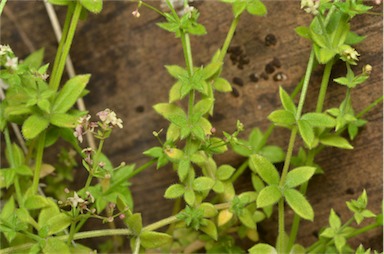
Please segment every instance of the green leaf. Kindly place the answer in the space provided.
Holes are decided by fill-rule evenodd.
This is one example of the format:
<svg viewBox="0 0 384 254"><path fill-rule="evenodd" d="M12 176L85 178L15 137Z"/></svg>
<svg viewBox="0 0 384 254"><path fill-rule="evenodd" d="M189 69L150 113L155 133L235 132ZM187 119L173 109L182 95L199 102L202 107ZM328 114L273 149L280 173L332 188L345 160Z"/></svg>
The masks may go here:
<svg viewBox="0 0 384 254"><path fill-rule="evenodd" d="M204 215L202 215L206 218L209 218L214 217L218 214L218 210L215 208L213 204L206 202L204 203L203 203L198 207L204 211Z"/></svg>
<svg viewBox="0 0 384 254"><path fill-rule="evenodd" d="M47 226L48 224L49 228L48 234L50 235L55 234L62 231L68 227L71 224L72 220L69 216L63 213L61 213L54 216L49 219L48 220L46 224Z"/></svg>
<svg viewBox="0 0 384 254"><path fill-rule="evenodd" d="M187 204L191 206L193 206L195 202L196 198L194 191L191 189L187 189L184 195L184 199Z"/></svg>
<svg viewBox="0 0 384 254"><path fill-rule="evenodd" d="M267 10L264 4L259 0L251 0L253 1L249 1L246 8L249 13L253 15L262 16L266 15L267 14Z"/></svg>
<svg viewBox="0 0 384 254"><path fill-rule="evenodd" d="M167 234L158 232L150 231L145 231L140 234L140 241L142 246L146 249L151 249L161 247L168 245L172 243L172 236L171 236Z"/></svg>
<svg viewBox="0 0 384 254"><path fill-rule="evenodd" d="M313 221L314 217L314 213L312 208L310 204L306 199L300 192L295 189L285 189L284 191L284 195L285 199L288 204L293 210L294 212L302 218L308 220Z"/></svg>
<svg viewBox="0 0 384 254"><path fill-rule="evenodd" d="M277 252L275 248L270 245L262 243L258 243L248 250L250 254L277 254Z"/></svg>
<svg viewBox="0 0 384 254"><path fill-rule="evenodd" d="M90 77L89 73L88 75L79 75L74 77L67 81L63 87L58 94L53 104L52 111L56 113L64 113L66 112L73 106L84 90L90 78Z"/></svg>
<svg viewBox="0 0 384 254"><path fill-rule="evenodd" d="M280 126L284 126L288 127L294 124L296 121L293 113L286 110L274 110L267 118L275 124Z"/></svg>
<svg viewBox="0 0 384 254"><path fill-rule="evenodd" d="M250 211L249 210L245 208L246 209L243 209L242 213L238 216L243 225L251 229L256 229L256 223L253 219L253 217Z"/></svg>
<svg viewBox="0 0 384 254"><path fill-rule="evenodd" d="M331 128L335 127L336 123L336 120L332 117L326 114L322 113L307 113L302 116L301 119L306 121L311 125L315 127L324 127Z"/></svg>
<svg viewBox="0 0 384 254"><path fill-rule="evenodd" d="M81 5L86 9L91 12L96 14L101 12L100 11L102 10L103 6L103 0L80 0Z"/></svg>
<svg viewBox="0 0 384 254"><path fill-rule="evenodd" d="M344 43L350 45L354 45L359 43L363 41L364 39L365 41L366 36L360 36L355 33L351 31L348 31L348 33L346 39Z"/></svg>
<svg viewBox="0 0 384 254"><path fill-rule="evenodd" d="M245 10L247 6L247 2L245 1L237 1L235 2L234 2L232 6L233 6L233 11L234 17L237 17L241 15L244 10Z"/></svg>
<svg viewBox="0 0 384 254"><path fill-rule="evenodd" d="M232 91L232 87L231 84L225 79L220 77L214 80L213 86L217 91L222 92L230 92Z"/></svg>
<svg viewBox="0 0 384 254"><path fill-rule="evenodd" d="M165 66L169 74L173 77L177 79L179 79L183 76L187 76L188 74L188 72L183 68L177 65L167 65Z"/></svg>
<svg viewBox="0 0 384 254"><path fill-rule="evenodd" d="M305 254L306 252L306 250L302 245L298 244L294 244L291 249L289 253L290 254Z"/></svg>
<svg viewBox="0 0 384 254"><path fill-rule="evenodd" d="M274 165L270 162L264 157L260 155L256 154L250 156L249 167L250 165L251 170L259 175L264 181L270 185L278 185L280 180L280 177L278 172Z"/></svg>
<svg viewBox="0 0 384 254"><path fill-rule="evenodd" d="M165 118L169 120L173 123L180 127L182 127L185 122L186 124L186 119L187 117L184 111L179 107L173 104L164 103L160 103L153 106L156 112L157 112Z"/></svg>
<svg viewBox="0 0 384 254"><path fill-rule="evenodd" d="M208 177L199 177L195 179L194 180L192 186L195 191L206 191L210 190L213 186L215 182L214 181L214 180Z"/></svg>
<svg viewBox="0 0 384 254"><path fill-rule="evenodd" d="M180 181L184 181L188 175L189 172L191 167L190 160L188 159L184 159L180 160L177 171Z"/></svg>
<svg viewBox="0 0 384 254"><path fill-rule="evenodd" d="M318 52L317 58L318 58L319 63L324 64L325 64L331 60L335 56L337 52L335 50L327 48L320 48Z"/></svg>
<svg viewBox="0 0 384 254"><path fill-rule="evenodd" d="M58 207L55 202L51 199L47 199L48 203L47 207L41 210L39 214L38 221L39 226L41 227L46 226L49 219L61 213Z"/></svg>
<svg viewBox="0 0 384 254"><path fill-rule="evenodd" d="M298 128L301 136L304 141L309 148L312 148L315 136L314 133L313 128L309 122L300 119L300 120L297 121Z"/></svg>
<svg viewBox="0 0 384 254"><path fill-rule="evenodd" d="M47 113L51 113L50 112L51 105L48 99L41 99L37 101L37 104L40 109Z"/></svg>
<svg viewBox="0 0 384 254"><path fill-rule="evenodd" d="M67 5L73 1L69 0L48 0L48 2L54 5L58 5L63 6Z"/></svg>
<svg viewBox="0 0 384 254"><path fill-rule="evenodd" d="M256 201L258 209L259 208L260 208L272 205L278 202L282 196L282 194L278 186L276 185L271 185L264 188L260 191Z"/></svg>
<svg viewBox="0 0 384 254"><path fill-rule="evenodd" d="M44 48L42 48L32 53L26 58L24 59L23 64L24 64L31 68L38 69L42 64L44 56Z"/></svg>
<svg viewBox="0 0 384 254"><path fill-rule="evenodd" d="M264 146L259 152L259 154L266 158L272 163L276 163L284 161L285 155L285 153L281 147L270 145L272 146Z"/></svg>
<svg viewBox="0 0 384 254"><path fill-rule="evenodd" d="M185 190L185 187L183 185L179 184L173 184L167 188L165 192L164 197L168 199L174 199L180 197L184 194Z"/></svg>
<svg viewBox="0 0 384 254"><path fill-rule="evenodd" d="M336 230L340 228L341 226L341 221L339 217L333 209L332 208L330 213L329 220L329 224L331 227L331 228Z"/></svg>
<svg viewBox="0 0 384 254"><path fill-rule="evenodd" d="M59 253L64 254L69 254L71 253L69 248L67 244L63 241L60 240L56 238L49 238L45 240L45 244L42 250L44 254L55 254Z"/></svg>
<svg viewBox="0 0 384 254"><path fill-rule="evenodd" d="M290 112L294 114L296 114L296 107L292 99L284 89L283 89L280 85L279 90L280 99L285 110Z"/></svg>
<svg viewBox="0 0 384 254"><path fill-rule="evenodd" d="M310 35L309 28L304 26L300 26L295 28L295 32L301 37L305 38L306 39L310 39Z"/></svg>
<svg viewBox="0 0 384 254"><path fill-rule="evenodd" d="M169 103L173 103L174 102L182 99L183 98L181 93L181 89L182 85L181 82L176 82L171 88L169 92Z"/></svg>
<svg viewBox="0 0 384 254"><path fill-rule="evenodd" d="M329 135L321 137L319 141L324 145L336 147L344 149L353 149L353 147L345 138L335 135Z"/></svg>
<svg viewBox="0 0 384 254"><path fill-rule="evenodd" d="M217 241L218 237L217 229L215 224L212 221L205 219L203 221L205 225L201 226L200 229L202 231L212 238Z"/></svg>
<svg viewBox="0 0 384 254"><path fill-rule="evenodd" d="M235 168L229 165L221 165L217 170L216 175L217 179L221 180L222 181L228 180L233 174L235 172Z"/></svg>
<svg viewBox="0 0 384 254"><path fill-rule="evenodd" d="M209 98L201 100L193 107L193 112L197 114L202 116L203 115L209 112L213 105L214 100Z"/></svg>
<svg viewBox="0 0 384 254"><path fill-rule="evenodd" d="M156 158L160 157L164 154L163 152L163 148L161 147L153 147L143 152L143 154L151 157Z"/></svg>
<svg viewBox="0 0 384 254"><path fill-rule="evenodd" d="M212 76L218 72L222 65L222 62L213 62L207 65L207 66L203 68L203 77L204 79L208 79L212 77Z"/></svg>
<svg viewBox="0 0 384 254"><path fill-rule="evenodd" d="M48 119L40 115L31 115L31 116L27 118L22 127L22 131L23 135L26 139L32 139L36 137L43 131L48 127L49 123Z"/></svg>
<svg viewBox="0 0 384 254"><path fill-rule="evenodd" d="M130 230L132 230L133 234L136 236L140 235L140 234L142 230L142 217L140 213L136 213L131 215L127 218L126 223Z"/></svg>
<svg viewBox="0 0 384 254"><path fill-rule="evenodd" d="M49 206L49 203L45 197L38 195L34 195L27 197L24 203L24 207L29 210L40 209Z"/></svg>
<svg viewBox="0 0 384 254"><path fill-rule="evenodd" d="M59 127L70 128L74 128L76 125L76 123L79 118L79 117L71 115L64 113L53 113L50 117L50 123L54 125Z"/></svg>
<svg viewBox="0 0 384 254"><path fill-rule="evenodd" d="M299 167L292 170L288 172L286 179L285 185L289 188L293 188L302 184L306 182L312 177L315 172L316 168L315 167L303 166L304 167Z"/></svg>

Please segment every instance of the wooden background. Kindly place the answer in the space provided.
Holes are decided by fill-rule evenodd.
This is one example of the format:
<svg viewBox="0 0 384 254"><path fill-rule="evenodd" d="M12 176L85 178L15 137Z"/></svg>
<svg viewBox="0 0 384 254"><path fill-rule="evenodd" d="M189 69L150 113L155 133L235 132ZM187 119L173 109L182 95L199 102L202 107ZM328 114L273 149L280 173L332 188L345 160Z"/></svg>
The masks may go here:
<svg viewBox="0 0 384 254"><path fill-rule="evenodd" d="M81 22L76 33L71 55L77 74L91 73L92 77L88 88L92 93L85 98L87 108L93 114L107 107L113 109L124 120L124 129L115 131L107 143L104 151L116 165L123 161L140 165L149 160L141 153L158 143L151 133L166 127L167 122L154 112L151 106L156 103L167 101L169 89L174 81L166 72L164 64L184 64L180 42L172 35L158 28L155 24L164 20L159 15L144 8L140 10L141 16L138 20L131 15L136 6L126 1L105 1L102 14L89 16L87 20ZM290 92L303 75L310 50L309 42L295 35L293 29L300 25L307 25L311 17L299 9L299 1L266 1L268 12L267 17L256 17L246 14L242 16L232 45L241 47L250 62L239 69L227 55L223 75L231 82L235 76L243 80L244 86L235 86L237 93L217 94L213 124L219 133L234 130L237 118L244 123L246 131L242 134L245 138L254 126L265 130L270 123L266 118L271 111L280 106L277 87L282 86ZM354 150L325 149L315 160L327 173L314 177L311 181L307 196L315 210L315 223L303 222L298 240L307 246L316 240L316 230L327 224L330 207L334 208L345 222L351 215L344 202L356 197L365 189L369 196L369 208L378 214L382 203L383 165L382 103L365 116L369 122L353 143ZM46 62L52 62L57 45L42 1L8 1L1 19L1 44L10 44L21 59L34 50L42 47L46 48ZM358 112L382 94L383 45L382 16L366 15L353 20L353 30L360 34L367 35L367 39L356 47L361 56L359 63L354 69L359 71L367 63L373 66L372 76L367 82L353 91L353 105ZM145 225L170 215L173 203L162 198L166 187L177 181L176 174L168 168L157 170L150 168L134 178L132 187L136 212L142 212ZM192 37L192 49L196 67L207 63L214 52L222 45L232 17L230 6L216 1L194 1L201 12L200 22L208 29L208 36ZM314 109L323 68L319 67L314 72L304 110ZM361 241L366 246L382 250L382 230L378 229L353 241L354 246ZM269 76L268 80L261 79L256 83L249 81L249 75L253 73L261 74L266 66L274 57L279 58L282 66ZM326 100L326 108L339 105L345 93L345 88L331 82ZM262 240L272 243L277 231L277 221L275 217L258 226ZM277 127L269 143L287 147L289 131ZM220 162L238 166L245 159L231 153L218 158ZM237 185L238 191L251 189L249 172L243 175ZM346 69L341 63L332 73L332 78L342 76ZM273 34L277 40L276 45L265 46L266 34ZM287 76L286 81L276 81L272 78L279 71ZM65 15L65 7L57 9L61 22ZM382 13L382 6L377 6L371 11ZM151 3L159 7L158 1Z"/></svg>

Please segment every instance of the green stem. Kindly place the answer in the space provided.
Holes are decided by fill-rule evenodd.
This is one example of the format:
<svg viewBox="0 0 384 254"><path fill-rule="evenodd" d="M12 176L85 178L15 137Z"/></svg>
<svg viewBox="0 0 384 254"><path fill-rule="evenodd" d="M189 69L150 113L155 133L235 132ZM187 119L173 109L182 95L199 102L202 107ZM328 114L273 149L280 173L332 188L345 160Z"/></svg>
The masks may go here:
<svg viewBox="0 0 384 254"><path fill-rule="evenodd" d="M49 84L51 88L53 85L54 80L55 80L58 73L57 72L58 65L62 57L62 55L63 47L67 38L68 33L71 22L71 20L73 13L73 9L74 5L70 4L68 7L66 16L64 24L62 33L56 54L51 74L51 75Z"/></svg>
<svg viewBox="0 0 384 254"><path fill-rule="evenodd" d="M78 240L92 238L109 236L118 235L123 235L128 236L134 234L128 229L103 229L101 230L96 230L78 233L74 235L73 240ZM152 231L160 228L174 222L178 220L176 216L172 216L167 218L166 218L155 223L149 225L143 228L143 231ZM30 249L34 243L29 243L21 245L15 246L0 250L0 254L18 253L22 250ZM230 203L223 203L215 205L215 208L219 210L226 209L230 207ZM55 238L62 241L67 241L70 235L64 235L56 237Z"/></svg>
<svg viewBox="0 0 384 254"><path fill-rule="evenodd" d="M40 176L41 167L42 165L43 155L45 144L45 139L46 133L47 132L43 131L38 138L37 150L35 160L35 167L33 180L32 187L32 193L37 193L38 189L39 182Z"/></svg>
<svg viewBox="0 0 384 254"><path fill-rule="evenodd" d="M318 113L322 112L324 103L325 97L326 94L330 76L334 61L332 58L325 66L325 68L323 74L322 80L316 107L316 112Z"/></svg>
<svg viewBox="0 0 384 254"><path fill-rule="evenodd" d="M146 7L155 12L161 15L162 16L164 16L164 13L158 9L151 5L146 3L147 2L142 1L138 1L141 2L138 4L141 4Z"/></svg>
<svg viewBox="0 0 384 254"><path fill-rule="evenodd" d="M74 221L71 223L69 235L67 240L67 244L69 247L73 239L76 232L76 221Z"/></svg>
<svg viewBox="0 0 384 254"><path fill-rule="evenodd" d="M308 62L306 71L303 83L302 91L301 93L297 111L295 116L296 120L300 119L308 88L309 84L310 78L314 64L314 51L312 48ZM295 126L292 130L287 151L283 169L279 185L280 187L284 186L288 172L293 151L295 141L297 133L297 127ZM278 246L280 246L280 250L284 250L284 236L285 232L284 217L284 200L283 198L278 202L279 221L278 242Z"/></svg>
<svg viewBox="0 0 384 254"><path fill-rule="evenodd" d="M139 254L140 252L140 243L141 245L140 241L140 237L137 237L135 240L135 246L133 254Z"/></svg>
<svg viewBox="0 0 384 254"><path fill-rule="evenodd" d="M299 217L295 212L291 228L291 230L289 238L289 244L288 242L289 249L292 248L292 247L296 241L297 236L301 219L300 215ZM314 157L316 152L315 150L310 150L308 153L308 154L305 165L309 165L308 166L313 164ZM307 190L309 181L306 182L300 186L300 192L303 194L305 194Z"/></svg>
<svg viewBox="0 0 384 254"><path fill-rule="evenodd" d="M297 133L297 127L293 127L289 141L289 143L283 168L279 185L280 187L284 186L289 168L295 142L295 140Z"/></svg>
<svg viewBox="0 0 384 254"><path fill-rule="evenodd" d="M12 168L16 167L15 162L12 143L11 141L8 127L7 126L4 130L4 133L7 150L9 157L9 163L11 168ZM24 206L21 191L19 179L17 174L15 177L14 184L16 193L17 201L19 205L21 208Z"/></svg>
<svg viewBox="0 0 384 254"><path fill-rule="evenodd" d="M131 175L130 175L128 179L132 178L143 171L151 166L157 161L156 159L152 159L152 160L146 163L133 171Z"/></svg>
<svg viewBox="0 0 384 254"><path fill-rule="evenodd" d="M62 50L55 74L54 79L50 80L50 87L56 91L58 89L63 73L67 57L73 40L77 25L79 20L82 7L81 3L80 2L76 2L75 10L74 10L69 28L67 35L65 39L65 43L63 45L63 50Z"/></svg>
<svg viewBox="0 0 384 254"><path fill-rule="evenodd" d="M232 176L230 180L231 183L234 183L244 172L247 168L249 164L249 160L248 159L244 161L238 168Z"/></svg>
<svg viewBox="0 0 384 254"><path fill-rule="evenodd" d="M301 116L302 111L309 84L309 82L313 67L314 63L315 55L314 51L312 48L307 66L306 72L304 77L303 86L300 98L296 115L296 120L300 120L299 119Z"/></svg>
<svg viewBox="0 0 384 254"><path fill-rule="evenodd" d="M220 51L219 60L221 62L223 62L225 56L232 40L234 35L241 15L240 15L236 17L235 17L232 22L226 37L222 47Z"/></svg>
<svg viewBox="0 0 384 254"><path fill-rule="evenodd" d="M322 112L326 93L332 68L334 63L332 59L326 65L324 70L322 79L318 98L316 108L316 112L318 113ZM289 248L291 248L295 242L296 240L297 235L301 219L297 214L294 214L293 223L292 221L291 231L289 239ZM316 150L311 150L308 152L308 156L305 165L311 165L312 166ZM305 194L307 190L308 186L308 182L305 183L300 186L300 193Z"/></svg>
<svg viewBox="0 0 384 254"><path fill-rule="evenodd" d="M285 199L281 198L278 203L278 241L277 245L280 252L281 253L285 253L285 243L284 239L285 231L285 224L284 200Z"/></svg>
<svg viewBox="0 0 384 254"><path fill-rule="evenodd" d="M2 13L3 11L3 9L7 1L8 0L1 0L0 5L0 18Z"/></svg>
<svg viewBox="0 0 384 254"><path fill-rule="evenodd" d="M384 96L381 96L361 111L355 116L358 118L359 118L363 116L365 114L371 110L376 106L383 101Z"/></svg>

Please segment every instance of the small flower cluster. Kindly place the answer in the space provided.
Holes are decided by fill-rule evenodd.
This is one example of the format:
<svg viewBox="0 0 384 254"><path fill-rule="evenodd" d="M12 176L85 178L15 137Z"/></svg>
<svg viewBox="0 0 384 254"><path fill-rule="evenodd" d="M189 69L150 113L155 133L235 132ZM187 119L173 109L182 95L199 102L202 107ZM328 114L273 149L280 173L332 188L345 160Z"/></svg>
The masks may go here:
<svg viewBox="0 0 384 254"><path fill-rule="evenodd" d="M10 46L6 45L0 45L0 65L1 65L11 70L17 70L18 64L18 58L16 57L15 56Z"/></svg>
<svg viewBox="0 0 384 254"><path fill-rule="evenodd" d="M302 9L307 13L311 14L315 16L319 13L318 9L320 5L320 0L302 0L301 3L301 9Z"/></svg>
<svg viewBox="0 0 384 254"><path fill-rule="evenodd" d="M348 64L356 65L356 61L359 61L358 56L360 56L360 54L353 48L348 45L344 45L343 47L342 45L340 52L341 50L341 59L344 61L350 63Z"/></svg>
<svg viewBox="0 0 384 254"><path fill-rule="evenodd" d="M59 205L64 206L70 206L75 209L75 208L79 208L81 213L84 213L84 211L87 211L93 213L97 212L94 210L96 209L90 209L89 210L88 205L95 203L95 199L89 191L86 192L86 197L84 198L80 197L77 192L74 192L74 193L73 197L68 197L66 201L65 202L59 201ZM68 191L69 190L65 191L68 192Z"/></svg>
<svg viewBox="0 0 384 254"><path fill-rule="evenodd" d="M91 116L89 115L84 116L79 118L74 132L74 136L82 143L83 139L83 135L89 132L95 134L96 137L102 139L106 137L105 133L110 133L111 130L116 127L123 128L123 123L122 119L118 118L115 112L108 108L95 114L99 117L100 121L96 122L90 122ZM99 127L101 128L96 132L95 129Z"/></svg>

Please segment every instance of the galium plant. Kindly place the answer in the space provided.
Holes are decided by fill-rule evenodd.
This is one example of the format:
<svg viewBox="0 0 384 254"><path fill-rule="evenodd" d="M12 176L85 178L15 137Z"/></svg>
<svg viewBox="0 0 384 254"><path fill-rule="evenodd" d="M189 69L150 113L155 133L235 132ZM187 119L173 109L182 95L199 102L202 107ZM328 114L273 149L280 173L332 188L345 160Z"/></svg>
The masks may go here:
<svg viewBox="0 0 384 254"><path fill-rule="evenodd" d="M208 119L214 113L215 93L232 91L231 84L221 76L224 60L242 13L263 16L268 12L261 0L222 0L233 9L233 19L224 43L207 64L202 66L194 66L190 36L202 36L208 32L198 20L200 12L186 2L166 1L169 12L164 12L144 1L138 1L132 16L140 18L140 8L147 7L164 16L164 21L156 24L162 29L174 34L182 44L185 66L167 65L166 69L175 81L169 92L169 100L153 106L154 110L168 120L170 124L154 134L160 144L143 152L152 160L140 167L122 164L115 168L102 151L104 143L116 128L123 128L123 123L113 110L106 109L96 114L96 121L87 112L73 109L75 102L89 91L85 89L91 75L79 75L61 83L65 64L79 19L87 12L96 13L102 11L102 0L89 1L49 0L54 4L66 6L67 15L54 64L49 73L49 64L43 64L43 50L36 51L21 62L8 45L0 45L0 77L6 88L0 107L0 127L5 140L5 156L9 166L0 170L0 186L2 190L2 210L0 214L0 227L2 235L2 253L74 253L91 251L91 247L80 244L76 240L105 236L113 236L114 251L123 248L124 240L129 236L132 253L139 253L155 249L165 252L199 251L203 249L208 253L351 253L371 253L361 245L355 251L348 245L348 239L382 225L382 214L378 215L367 209L368 199L365 189L357 199L345 203L353 215L344 223L334 210L330 209L329 222L320 232L319 240L306 248L296 241L301 219L314 221L315 212L305 196L310 179L317 174L327 172L314 162L316 155L326 147L353 148L350 142L367 122L361 117L382 101L382 96L360 113L354 112L351 95L355 87L365 82L369 77L373 67L367 64L362 71L353 70L360 56L353 46L365 39L350 30L350 22L357 15L366 14L371 7L358 0L335 1L323 0L302 0L301 9L314 17L310 25L296 28L297 34L307 39L312 46L305 75L291 95L281 86L279 92L282 107L270 113L271 126L264 132L258 128L252 129L248 141L238 137L245 127L238 120L235 132L219 134ZM142 224L141 213L135 213L128 180L154 164L159 169L169 164L178 177L178 182L168 187L163 195L167 199L175 199L175 208L172 216L146 226ZM324 101L334 64L345 65L346 75L333 80L345 87L345 97L336 108L325 108ZM312 72L319 65L325 65L315 110L311 112L302 112ZM259 242L257 224L270 217L275 206L278 214L278 236L275 245ZM79 165L74 157L76 152L82 157L81 164L88 174L84 184L77 189L61 191L56 187L73 180L71 170ZM69 142L73 149L61 151L58 163L54 167L43 162L44 151L60 138ZM230 149L247 159L238 169L227 164L219 165L214 156L225 153ZM277 127L288 128L291 133L287 150L268 143L269 137L276 131ZM251 172L252 191L238 193L233 186L237 178L249 168ZM110 225L109 229L82 231L82 227L92 217ZM12 141L9 129L11 125L21 126L23 138L21 147ZM285 219L286 204L294 211L292 228L287 232ZM236 239L248 237L254 244L247 250L236 244ZM83 137L87 134L98 140L97 147L83 146ZM294 154L294 145L299 138L303 141L298 153ZM283 169L280 174L273 163L283 162ZM115 220L123 221L124 227L116 229ZM358 227L365 219L371 219L371 223L363 227ZM168 230L164 232L157 231L168 224ZM49 175L54 169L58 175L54 178ZM0 4L0 14L5 4L4 0ZM40 184L43 180L48 185L45 189ZM103 251L113 251L105 244ZM178 3L182 8L178 12L175 8ZM298 105L294 100L299 95Z"/></svg>

